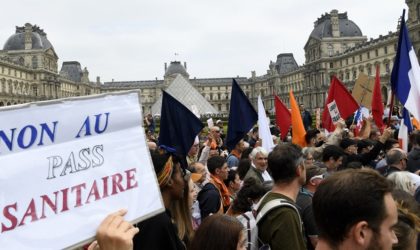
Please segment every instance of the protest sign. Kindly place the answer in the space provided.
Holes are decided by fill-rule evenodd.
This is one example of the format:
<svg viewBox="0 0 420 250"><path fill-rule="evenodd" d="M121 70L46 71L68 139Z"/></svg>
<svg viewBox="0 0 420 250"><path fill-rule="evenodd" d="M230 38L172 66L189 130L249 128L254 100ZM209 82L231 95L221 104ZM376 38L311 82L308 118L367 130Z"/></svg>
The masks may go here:
<svg viewBox="0 0 420 250"><path fill-rule="evenodd" d="M371 109L372 98L374 83L375 78L369 77L363 73L360 73L359 76L356 81L352 92L352 95L357 102L358 103L369 109Z"/></svg>
<svg viewBox="0 0 420 250"><path fill-rule="evenodd" d="M335 123L341 118L337 105L335 101L333 101L327 104L330 115L331 118L333 123Z"/></svg>
<svg viewBox="0 0 420 250"><path fill-rule="evenodd" d="M67 99L8 107L0 109L0 166L1 170L0 193L0 247L6 249L60 249L72 247L93 239L97 228L106 215L122 208L129 209L125 219L134 223L164 211L163 204L142 126L141 105L137 91Z"/></svg>

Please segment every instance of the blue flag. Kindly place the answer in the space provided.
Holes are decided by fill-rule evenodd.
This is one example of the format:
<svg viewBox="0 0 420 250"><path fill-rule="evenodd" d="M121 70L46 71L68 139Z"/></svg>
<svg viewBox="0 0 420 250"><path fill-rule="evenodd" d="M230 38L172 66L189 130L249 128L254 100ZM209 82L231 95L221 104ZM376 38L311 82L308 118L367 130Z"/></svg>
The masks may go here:
<svg viewBox="0 0 420 250"><path fill-rule="evenodd" d="M158 144L173 148L175 148L176 152L181 155L186 156L194 142L195 138L204 127L203 123L187 108L173 97L163 90L162 101L161 115L159 139Z"/></svg>
<svg viewBox="0 0 420 250"><path fill-rule="evenodd" d="M233 79L232 84L230 107L229 117L228 124L228 130L226 140L226 145L229 149L233 149L235 146L245 135L253 126L258 120L258 115L254 108L247 97L241 89L235 79Z"/></svg>
<svg viewBox="0 0 420 250"><path fill-rule="evenodd" d="M405 21L405 9L401 18L401 19L397 53L391 75L391 83L392 89L401 103L416 119L420 120L420 69L414 48L411 43Z"/></svg>

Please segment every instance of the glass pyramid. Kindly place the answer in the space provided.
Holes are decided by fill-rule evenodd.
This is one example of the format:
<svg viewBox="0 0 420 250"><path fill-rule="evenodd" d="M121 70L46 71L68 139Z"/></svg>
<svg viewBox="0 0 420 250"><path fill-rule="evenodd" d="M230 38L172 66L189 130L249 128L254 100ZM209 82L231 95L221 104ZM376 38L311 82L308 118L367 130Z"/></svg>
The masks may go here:
<svg viewBox="0 0 420 250"><path fill-rule="evenodd" d="M166 90L168 93L180 102L195 114L199 117L200 115L211 114L216 114L219 112L187 81L182 75L178 74L171 84L170 84ZM153 105L151 110L153 115L160 115L161 111L162 101L162 96L161 93L159 98Z"/></svg>

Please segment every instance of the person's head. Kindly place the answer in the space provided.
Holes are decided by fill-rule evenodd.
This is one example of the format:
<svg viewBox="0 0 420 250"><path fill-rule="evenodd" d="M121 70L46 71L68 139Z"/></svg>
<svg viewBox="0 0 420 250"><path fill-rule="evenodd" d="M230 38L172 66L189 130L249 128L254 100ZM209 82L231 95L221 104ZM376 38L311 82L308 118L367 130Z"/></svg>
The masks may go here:
<svg viewBox="0 0 420 250"><path fill-rule="evenodd" d="M194 143L190 149L188 153L189 156L196 156L198 154L199 148L199 142L197 141L198 142L194 142Z"/></svg>
<svg viewBox="0 0 420 250"><path fill-rule="evenodd" d="M419 130L415 130L411 135L411 139L413 146L415 146L420 147L420 132ZM418 129L420 129L419 127Z"/></svg>
<svg viewBox="0 0 420 250"><path fill-rule="evenodd" d="M372 146L371 142L365 139L361 140L360 139L357 143L357 153L360 154L368 153L372 148Z"/></svg>
<svg viewBox="0 0 420 250"><path fill-rule="evenodd" d="M228 179L227 178L229 169L227 164L224 158L220 156L215 156L209 159L208 158L207 165L208 171L213 175L217 177L222 180Z"/></svg>
<svg viewBox="0 0 420 250"><path fill-rule="evenodd" d="M254 139L258 137L259 129L258 127L254 127L252 130L252 136Z"/></svg>
<svg viewBox="0 0 420 250"><path fill-rule="evenodd" d="M399 148L399 144L398 140L391 138L390 138L385 141L384 148L385 152L387 152L393 148Z"/></svg>
<svg viewBox="0 0 420 250"><path fill-rule="evenodd" d="M179 157L168 153L163 153L156 151L151 153L152 160L158 181L162 195L168 198L170 201L182 199L184 191L185 183L183 177L185 173L181 166Z"/></svg>
<svg viewBox="0 0 420 250"><path fill-rule="evenodd" d="M389 150L386 155L386 162L388 166L392 166L400 169L401 170L405 170L407 165L407 155L402 149L398 148L394 148L390 150Z"/></svg>
<svg viewBox="0 0 420 250"><path fill-rule="evenodd" d="M314 155L313 155L315 150L313 148L309 147L306 147L302 149L303 156L304 160L305 167L308 168L312 166L313 166L314 162Z"/></svg>
<svg viewBox="0 0 420 250"><path fill-rule="evenodd" d="M322 182L324 179L324 177L326 172L325 168L321 168L317 166L306 167L306 181L304 186L309 190L312 192L315 192L318 187Z"/></svg>
<svg viewBox="0 0 420 250"><path fill-rule="evenodd" d="M398 214L398 222L394 229L399 242L393 246L393 250L397 250L416 249L418 234L420 227L420 213L418 204L413 196L404 191L400 190L394 190L392 193L394 199L397 204Z"/></svg>
<svg viewBox="0 0 420 250"><path fill-rule="evenodd" d="M390 249L397 241L393 228L396 224L398 219L396 206L391 194L392 188L392 183L375 171L370 169L347 169L336 173L325 179L319 186L313 197L313 207L315 220L318 226L320 239L324 241L334 249L344 245L351 249L372 249L368 247L378 247L378 249Z"/></svg>
<svg viewBox="0 0 420 250"><path fill-rule="evenodd" d="M216 126L218 126L221 130L222 132L223 128L223 121L219 120L216 121Z"/></svg>
<svg viewBox="0 0 420 250"><path fill-rule="evenodd" d="M372 128L372 129L369 135L369 139L374 141L379 140L380 135L381 135L380 131L376 128Z"/></svg>
<svg viewBox="0 0 420 250"><path fill-rule="evenodd" d="M241 186L241 179L240 179L238 174L236 170L230 169L232 170L229 170L227 179L223 180L227 188L228 187L231 192L236 193L240 190Z"/></svg>
<svg viewBox="0 0 420 250"><path fill-rule="evenodd" d="M195 185L192 179L190 178L189 177L188 186L188 207L191 208L194 202L197 198L198 193Z"/></svg>
<svg viewBox="0 0 420 250"><path fill-rule="evenodd" d="M271 172L272 177L275 183L289 183L298 180L299 184L303 185L306 180L306 174L301 149L298 145L286 143L286 144L277 145L269 155L268 158L268 167Z"/></svg>
<svg viewBox="0 0 420 250"><path fill-rule="evenodd" d="M206 218L205 218L200 226L196 232L191 244L188 249L193 250L246 250L247 244L247 239L243 225L234 217L226 215L215 214Z"/></svg>
<svg viewBox="0 0 420 250"><path fill-rule="evenodd" d="M241 188L237 194L237 196L234 200L232 204L232 210L236 213L244 213L248 211L251 211L255 205L259 202L260 198L266 193L266 190L262 184L258 183L257 182L254 178L248 178L244 180L243 187Z"/></svg>
<svg viewBox="0 0 420 250"><path fill-rule="evenodd" d="M245 149L245 145L244 140L241 139L237 144L236 144L234 149L240 153L242 153Z"/></svg>
<svg viewBox="0 0 420 250"><path fill-rule="evenodd" d="M255 165L256 169L262 172L264 172L267 168L267 160L268 152L262 147L257 147L253 149L250 155L253 164Z"/></svg>
<svg viewBox="0 0 420 250"><path fill-rule="evenodd" d="M299 108L302 113L305 109L305 108L304 104L300 104L299 107Z"/></svg>
<svg viewBox="0 0 420 250"><path fill-rule="evenodd" d="M323 149L322 160L327 167L329 171L335 170L342 164L344 153L342 149L334 145L330 145L326 147Z"/></svg>
<svg viewBox="0 0 420 250"><path fill-rule="evenodd" d="M178 237L181 239L186 239L191 240L193 235L193 230L191 218L191 211L192 205L196 195L194 191L194 185L191 179L191 173L187 170L184 176L185 186L183 191L183 195L182 199L172 202L169 210L170 210L176 225L178 233Z"/></svg>
<svg viewBox="0 0 420 250"><path fill-rule="evenodd" d="M357 154L357 141L354 140L349 138L343 138L341 142L340 141L340 146L344 151L346 153L350 155L355 154Z"/></svg>
<svg viewBox="0 0 420 250"><path fill-rule="evenodd" d="M247 158L245 159L241 159L239 162L237 169L238 174L241 180L243 180L245 177L248 171L251 166L251 161Z"/></svg>
<svg viewBox="0 0 420 250"><path fill-rule="evenodd" d="M203 164L199 162L195 162L194 164L193 162L193 166L195 173L202 175L201 176L201 178L196 182L201 183L205 180L206 180L207 176L207 170L204 164Z"/></svg>
<svg viewBox="0 0 420 250"><path fill-rule="evenodd" d="M320 133L321 132L317 129L311 129L307 131L305 135L305 140L308 146L309 147L313 147L317 145L318 141L318 136Z"/></svg>
<svg viewBox="0 0 420 250"><path fill-rule="evenodd" d="M219 139L221 135L220 134L220 128L218 126L214 126L210 128L210 133L213 138L217 140L218 139Z"/></svg>
<svg viewBox="0 0 420 250"><path fill-rule="evenodd" d="M387 176L387 179L391 181L394 185L395 189L403 190L404 191L411 194L413 197L416 190L415 184L412 180L409 172L403 171L396 171Z"/></svg>

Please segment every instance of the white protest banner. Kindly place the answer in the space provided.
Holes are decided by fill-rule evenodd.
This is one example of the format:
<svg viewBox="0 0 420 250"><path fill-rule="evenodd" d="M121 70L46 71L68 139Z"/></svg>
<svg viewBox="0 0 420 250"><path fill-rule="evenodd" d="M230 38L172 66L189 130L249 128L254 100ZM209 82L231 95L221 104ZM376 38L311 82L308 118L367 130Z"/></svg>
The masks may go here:
<svg viewBox="0 0 420 250"><path fill-rule="evenodd" d="M208 127L210 128L214 127L214 122L212 118L209 118L207 121Z"/></svg>
<svg viewBox="0 0 420 250"><path fill-rule="evenodd" d="M337 106L335 100L333 100L333 101L327 104L331 119L332 119L333 123L336 123L341 117Z"/></svg>
<svg viewBox="0 0 420 250"><path fill-rule="evenodd" d="M125 217L128 221L135 222L148 218L165 210L163 204L142 126L141 105L137 91L59 100L8 107L0 109L0 225L0 245L2 249L60 249L73 247L80 243L85 243L93 238L97 228L106 215L122 208L129 209Z"/></svg>

